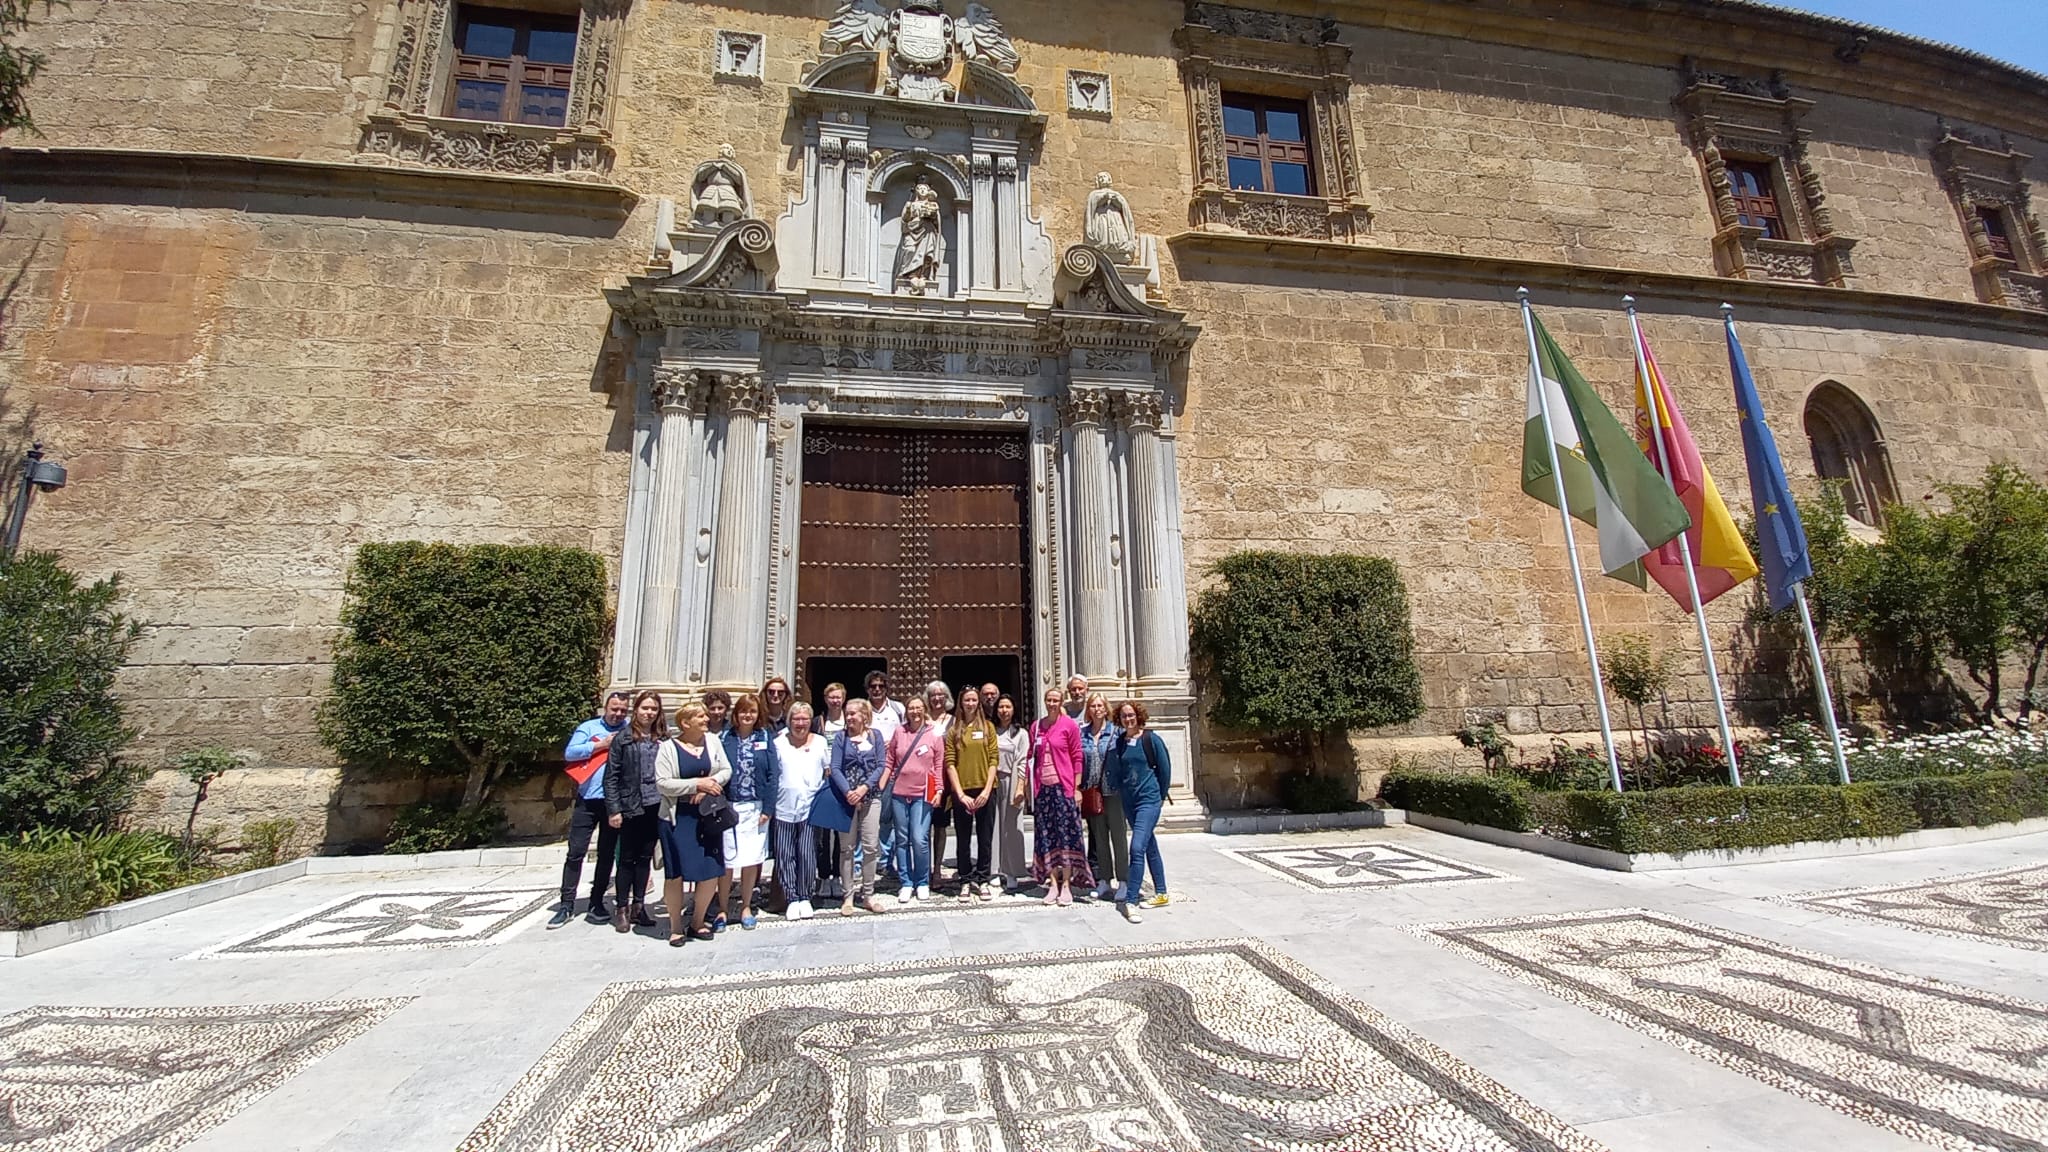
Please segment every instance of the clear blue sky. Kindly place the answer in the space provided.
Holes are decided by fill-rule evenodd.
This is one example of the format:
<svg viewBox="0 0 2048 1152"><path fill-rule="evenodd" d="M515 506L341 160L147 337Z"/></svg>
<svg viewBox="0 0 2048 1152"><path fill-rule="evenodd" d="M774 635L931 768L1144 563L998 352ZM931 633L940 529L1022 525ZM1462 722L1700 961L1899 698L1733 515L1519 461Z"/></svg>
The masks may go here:
<svg viewBox="0 0 2048 1152"><path fill-rule="evenodd" d="M1856 21L1968 49L2038 72L2048 74L2048 0L1767 0L1778 5Z"/></svg>

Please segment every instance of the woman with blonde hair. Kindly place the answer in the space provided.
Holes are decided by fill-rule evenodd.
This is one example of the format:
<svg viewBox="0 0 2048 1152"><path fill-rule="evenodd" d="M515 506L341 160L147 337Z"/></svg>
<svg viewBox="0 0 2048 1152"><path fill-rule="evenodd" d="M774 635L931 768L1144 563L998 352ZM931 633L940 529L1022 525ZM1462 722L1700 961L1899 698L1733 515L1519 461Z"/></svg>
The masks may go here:
<svg viewBox="0 0 2048 1152"><path fill-rule="evenodd" d="M608 826L619 831L618 864L614 874L615 896L612 922L617 933L629 933L634 926L653 927L654 921L645 912L644 897L654 845L659 835L658 812L663 804L657 783L657 760L669 737L660 693L643 690L634 696L627 732L609 748L604 787Z"/></svg>
<svg viewBox="0 0 2048 1152"><path fill-rule="evenodd" d="M812 823L833 828L838 834L837 863L842 916L852 916L857 906L871 912L881 911L873 897L878 864L880 815L883 806L881 789L888 763L886 741L871 726L872 708L864 698L846 704L844 728L834 737L827 788L821 791L813 808Z"/></svg>
<svg viewBox="0 0 2048 1152"><path fill-rule="evenodd" d="M1095 893L1097 899L1107 899L1119 892L1128 874L1129 829L1120 793L1108 785L1107 762L1120 731L1110 719L1110 705L1101 693L1090 694L1085 700L1080 727L1084 762L1077 803L1086 827L1091 868L1098 883Z"/></svg>
<svg viewBox="0 0 2048 1152"><path fill-rule="evenodd" d="M1072 886L1078 883L1085 892L1093 883L1083 839L1082 825L1074 795L1083 764L1078 725L1063 711L1061 689L1053 686L1044 695L1045 715L1033 725L1028 774L1035 787L1033 877L1047 884L1046 903L1064 906L1073 903Z"/></svg>
<svg viewBox="0 0 2048 1152"><path fill-rule="evenodd" d="M888 795L897 834L896 869L901 885L897 898L899 905L928 898L933 858L930 837L932 823L931 803L944 779L944 752L942 736L928 721L925 699L913 696L905 700L906 718L890 742L887 775L880 790Z"/></svg>
<svg viewBox="0 0 2048 1152"><path fill-rule="evenodd" d="M714 846L708 849L700 835L699 801L722 794L732 771L721 740L708 734L708 709L699 702L688 702L676 709L674 738L662 744L657 757L657 789L661 797L659 830L666 882L664 897L670 920L669 946L681 947L687 939L710 940L715 934L706 921L724 875L724 866ZM687 930L682 915L685 882L692 886L693 906Z"/></svg>

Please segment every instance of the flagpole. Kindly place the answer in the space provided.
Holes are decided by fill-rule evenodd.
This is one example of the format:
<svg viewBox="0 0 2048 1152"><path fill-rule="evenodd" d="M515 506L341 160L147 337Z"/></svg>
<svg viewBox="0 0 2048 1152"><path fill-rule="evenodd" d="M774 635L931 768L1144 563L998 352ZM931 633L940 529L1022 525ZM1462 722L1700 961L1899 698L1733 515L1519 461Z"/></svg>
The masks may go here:
<svg viewBox="0 0 2048 1152"><path fill-rule="evenodd" d="M1802 582L1792 585L1816 680L1816 690L1837 766L1840 782L1845 785L1851 783L1849 771L1833 708L1831 694L1823 667L1821 653Z"/></svg>
<svg viewBox="0 0 2048 1152"><path fill-rule="evenodd" d="M1797 605L1815 680L1816 693L1842 785L1850 784L1850 775L1833 708L1832 695L1828 685L1821 652L1804 589L1804 581L1791 584L1794 601ZM1735 337L1732 304L1724 302L1720 307L1726 330L1732 342ZM1762 419L1760 411L1754 415L1761 427Z"/></svg>
<svg viewBox="0 0 2048 1152"><path fill-rule="evenodd" d="M1688 590L1701 644L1732 784L1738 787L1742 784L1736 748L1719 679L1718 672L1689 546L1689 530L1677 536ZM1659 391L1649 372L1634 297L1626 294L1623 299L1633 334L1639 381L1649 404L1651 420L1651 436L1656 445L1659 470L1675 492L1672 467L1664 434L1665 416Z"/></svg>
<svg viewBox="0 0 2048 1152"><path fill-rule="evenodd" d="M1533 375L1544 425L1543 437L1562 523L1567 554L1590 667L1598 714L1612 782L1618 794L1624 790L1611 729L1611 723L1583 579L1561 467L1557 454L1547 388L1544 384L1527 288L1522 286L1517 292L1523 318L1530 357L1530 370Z"/></svg>

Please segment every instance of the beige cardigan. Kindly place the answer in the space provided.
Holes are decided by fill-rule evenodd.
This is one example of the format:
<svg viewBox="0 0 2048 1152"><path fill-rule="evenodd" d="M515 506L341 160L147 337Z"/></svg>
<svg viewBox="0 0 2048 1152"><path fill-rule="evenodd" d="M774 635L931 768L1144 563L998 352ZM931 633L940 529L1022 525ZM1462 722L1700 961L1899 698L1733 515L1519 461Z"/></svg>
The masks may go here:
<svg viewBox="0 0 2048 1152"><path fill-rule="evenodd" d="M656 768L656 786L661 799L660 820L674 823L676 806L680 799L687 797L694 801L701 793L701 779L714 779L723 788L732 776L732 769L723 747L723 741L707 731L704 742L706 753L714 768L710 777L683 778L679 774L678 744L674 738L663 741L657 753Z"/></svg>

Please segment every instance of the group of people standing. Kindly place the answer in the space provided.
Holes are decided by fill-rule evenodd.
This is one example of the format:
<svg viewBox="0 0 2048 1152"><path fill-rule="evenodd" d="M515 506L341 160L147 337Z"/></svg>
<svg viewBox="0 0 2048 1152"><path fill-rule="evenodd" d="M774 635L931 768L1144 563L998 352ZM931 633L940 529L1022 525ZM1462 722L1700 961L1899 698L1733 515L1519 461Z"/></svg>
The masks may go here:
<svg viewBox="0 0 2048 1152"><path fill-rule="evenodd" d="M764 903L779 902L787 919L810 919L819 903L837 899L841 916L884 911L880 892L893 884L898 905L932 900L948 830L954 839L957 900L983 901L1039 883L1049 906L1113 897L1126 920L1168 903L1164 866L1155 835L1172 776L1168 751L1137 700L1112 705L1078 676L1044 694L1042 715L1025 724L1016 700L992 684L952 687L934 680L920 696L892 700L885 673L869 674L857 699L836 682L824 689L822 714L798 699L779 676L736 698L718 689L667 712L660 694L613 692L598 716L578 726L563 753L571 766L598 764L581 782L572 818L559 905L548 927L567 925L593 836L597 854L587 918L624 933L656 923L645 909L652 861L659 845L671 946L713 938L730 925L754 929ZM1033 824L1027 851L1023 819ZM1153 894L1141 896L1148 870Z"/></svg>

